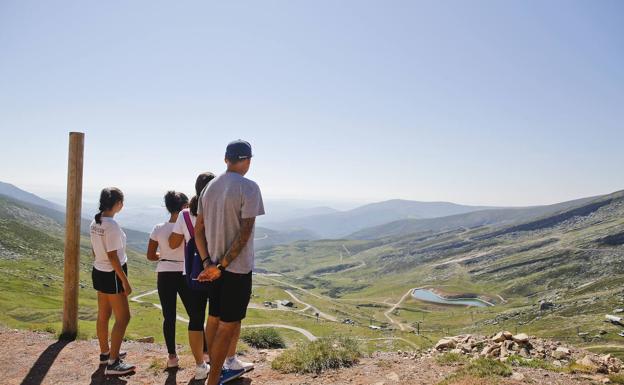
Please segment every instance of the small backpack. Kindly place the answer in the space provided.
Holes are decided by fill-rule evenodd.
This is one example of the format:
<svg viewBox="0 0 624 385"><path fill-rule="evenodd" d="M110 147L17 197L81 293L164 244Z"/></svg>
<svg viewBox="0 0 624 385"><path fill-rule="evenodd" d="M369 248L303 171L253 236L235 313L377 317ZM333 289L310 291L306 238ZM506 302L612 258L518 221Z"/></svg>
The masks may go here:
<svg viewBox="0 0 624 385"><path fill-rule="evenodd" d="M201 282L197 280L198 275L204 270L201 257L196 246L194 234L194 228L188 211L183 211L183 216L191 239L185 244L185 267L187 284L190 289L198 291L208 291L210 287L210 282Z"/></svg>

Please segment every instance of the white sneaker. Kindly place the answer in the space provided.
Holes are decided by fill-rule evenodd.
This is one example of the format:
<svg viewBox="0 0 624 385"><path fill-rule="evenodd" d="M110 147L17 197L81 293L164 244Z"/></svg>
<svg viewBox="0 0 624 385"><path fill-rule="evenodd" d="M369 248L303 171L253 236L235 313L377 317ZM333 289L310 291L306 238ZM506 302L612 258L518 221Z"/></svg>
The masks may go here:
<svg viewBox="0 0 624 385"><path fill-rule="evenodd" d="M167 368L175 368L179 366L179 360L177 356L175 357L169 357L167 361Z"/></svg>
<svg viewBox="0 0 624 385"><path fill-rule="evenodd" d="M204 362L202 365L196 366L196 371L194 379L197 380L203 380L207 378L210 370L210 366Z"/></svg>
<svg viewBox="0 0 624 385"><path fill-rule="evenodd" d="M224 362L224 366L226 369L235 370L243 370L246 372L248 372L254 369L254 365L253 363L241 361L238 357L234 357L230 362L230 360L226 360L225 364Z"/></svg>

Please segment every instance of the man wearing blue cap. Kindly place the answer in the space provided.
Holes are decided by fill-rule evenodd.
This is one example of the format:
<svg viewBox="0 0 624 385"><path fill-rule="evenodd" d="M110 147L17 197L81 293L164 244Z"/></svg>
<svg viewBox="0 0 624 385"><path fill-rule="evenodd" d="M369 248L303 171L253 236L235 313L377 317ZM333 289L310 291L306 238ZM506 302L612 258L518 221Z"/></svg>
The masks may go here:
<svg viewBox="0 0 624 385"><path fill-rule="evenodd" d="M211 367L208 385L216 385L233 379L252 369L254 365L242 363L234 356L226 358L230 345L239 339L241 322L245 317L252 291L252 272L254 265L254 247L253 243L255 223L255 217L265 213L260 189L256 183L244 177L250 167L252 155L251 145L247 141L238 140L228 144L225 156L227 171L209 183L199 199L197 222L195 229L196 245L206 268L197 278L201 281L211 281L212 285L209 296L209 314L206 337L210 342L210 353ZM226 369L221 377L221 367Z"/></svg>

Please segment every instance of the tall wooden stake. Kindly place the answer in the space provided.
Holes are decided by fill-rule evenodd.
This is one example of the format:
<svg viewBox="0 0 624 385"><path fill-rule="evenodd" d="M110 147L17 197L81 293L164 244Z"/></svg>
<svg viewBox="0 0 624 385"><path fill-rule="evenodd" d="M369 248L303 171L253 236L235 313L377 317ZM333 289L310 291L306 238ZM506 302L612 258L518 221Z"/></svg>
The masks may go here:
<svg viewBox="0 0 624 385"><path fill-rule="evenodd" d="M69 132L69 146L67 188L66 213L66 224L64 258L64 293L63 322L61 338L66 339L75 339L78 331L78 297L79 275L80 247L81 208L82 194L83 165L84 143L84 133L76 132Z"/></svg>

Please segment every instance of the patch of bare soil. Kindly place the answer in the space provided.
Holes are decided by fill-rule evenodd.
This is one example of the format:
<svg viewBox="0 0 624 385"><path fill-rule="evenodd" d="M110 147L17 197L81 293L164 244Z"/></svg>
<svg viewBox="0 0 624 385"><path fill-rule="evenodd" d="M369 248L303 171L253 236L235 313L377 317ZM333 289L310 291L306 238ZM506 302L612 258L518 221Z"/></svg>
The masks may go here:
<svg viewBox="0 0 624 385"><path fill-rule="evenodd" d="M165 371L166 349L162 345L133 342L124 343L122 348L128 352L127 361L138 366L135 374L123 377L104 376L103 367L99 365L99 353L97 341L83 341L65 342L57 341L52 334L0 328L0 383L4 385L21 384L25 385L98 384L162 384L166 385L183 384L201 385L204 381L194 381L194 362L188 353L180 357L180 369L176 371ZM373 384L378 385L411 384L434 385L455 371L457 367L438 365L433 358L415 358L413 354L380 353L364 358L354 367L314 375L282 374L271 369L270 362L280 351L264 351L251 349L243 358L256 363L256 369L230 385L296 385L344 384L355 385ZM496 383L503 385L528 383L540 385L552 384L561 385L567 384L586 385L598 382L598 378L591 379L576 375L562 374L526 368L520 368L515 372L521 374L522 380L499 379ZM484 379L465 378L458 380L453 384L472 385L495 383Z"/></svg>

